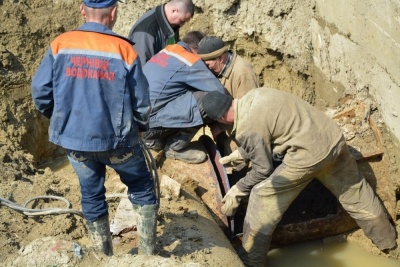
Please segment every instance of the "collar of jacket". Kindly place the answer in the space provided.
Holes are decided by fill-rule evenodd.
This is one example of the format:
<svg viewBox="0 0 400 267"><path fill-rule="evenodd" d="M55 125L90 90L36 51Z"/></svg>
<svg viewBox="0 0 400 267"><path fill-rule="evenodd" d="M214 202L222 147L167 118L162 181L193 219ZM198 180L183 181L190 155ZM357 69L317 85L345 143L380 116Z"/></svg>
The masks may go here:
<svg viewBox="0 0 400 267"><path fill-rule="evenodd" d="M168 38L169 38L174 35L175 35L175 31L171 26L168 21L164 11L164 4L157 6L155 12L158 23L163 34L165 36Z"/></svg>
<svg viewBox="0 0 400 267"><path fill-rule="evenodd" d="M218 76L218 78L222 77L222 76L226 77L230 75L229 74L228 70L230 66L233 61L234 52L232 50L228 50L228 57L226 62L222 70Z"/></svg>
<svg viewBox="0 0 400 267"><path fill-rule="evenodd" d="M239 111L239 100L241 99L235 99L231 100L235 102L233 104L234 108L234 122L230 135L231 133L231 136L236 134L237 127L239 120L239 115L238 117Z"/></svg>
<svg viewBox="0 0 400 267"><path fill-rule="evenodd" d="M179 41L177 44L181 46L187 50L189 52L193 53L191 50L189 45L182 41Z"/></svg>

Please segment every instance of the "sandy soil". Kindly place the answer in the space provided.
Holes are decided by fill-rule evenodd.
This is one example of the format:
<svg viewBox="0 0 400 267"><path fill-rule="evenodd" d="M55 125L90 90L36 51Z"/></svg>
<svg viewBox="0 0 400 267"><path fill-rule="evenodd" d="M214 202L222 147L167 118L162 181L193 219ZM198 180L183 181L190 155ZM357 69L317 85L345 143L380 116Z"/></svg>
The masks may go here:
<svg viewBox="0 0 400 267"><path fill-rule="evenodd" d="M105 258L92 252L83 220L78 214L63 214L32 217L0 204L0 262L6 266L129 266L133 264L140 266L242 266L231 244L222 231L213 214L204 203L204 191L199 195L199 182L210 170L210 165L187 165L165 159L159 167L159 177L165 174L181 184L180 196L163 195L158 220L157 256L147 257L135 255L137 237L134 226L113 238L115 257ZM1 20L0 73L0 196L22 206L33 197L48 195L64 197L70 202L72 210L80 210L80 194L78 181L75 174L63 155L65 151L47 142L47 120L42 118L34 109L30 96L29 82L50 41L57 35L82 23L77 13L78 0L55 1L45 0L19 1L0 1ZM380 196L400 231L400 206L395 194L400 195L400 184L396 148L385 125L372 101L363 95L345 97L335 106L320 105L329 115L334 116L344 132L348 143L359 160L360 168ZM271 57L257 56L256 68L274 70L276 75L263 73L264 81L279 80L279 86L286 84L288 88L303 88L293 90L312 103L315 97L311 81L306 83L293 72L287 71L278 53ZM355 243L374 254L382 253L358 230L347 235L348 242ZM113 171L109 169L107 183L108 194L121 193L125 190ZM58 207L65 208L65 203L58 201L41 200L36 202L29 202L37 209ZM121 197L108 198L111 219L116 214ZM256 43L236 43L240 51L256 51ZM196 19L190 27L207 27L204 20ZM130 7L137 13L147 5L140 2ZM285 77L280 80L273 77Z"/></svg>
<svg viewBox="0 0 400 267"><path fill-rule="evenodd" d="M174 195L162 194L160 211L158 217L158 227L157 256L151 257L135 256L136 252L137 233L134 222L124 231L113 237L114 250L115 256L110 259L92 252L83 220L79 215L67 214L30 217L19 213L12 209L1 207L1 259L8 266L23 266L27 264L39 266L51 265L64 266L98 266L116 263L121 266L136 263L146 262L146 266L200 266L241 266L232 246L215 221L211 213L194 191L197 187L198 182L195 174L190 176L182 174L176 176L181 182L181 188L179 196ZM78 181L71 167L65 158L60 158L48 167L31 177L11 182L8 188L3 182L1 188L2 192L6 192L10 199L19 204L24 203L31 197L45 195L62 196L69 200L72 205L71 209L80 209L80 195ZM106 184L108 195L123 195L124 187L119 181L118 177L110 168ZM64 208L65 204L58 201L39 201L32 206L37 209L60 207ZM110 218L113 219L121 199L117 197L108 198ZM186 170L202 169L207 170L208 166L200 166L188 165ZM175 161L165 160L162 167L171 170L170 166L175 164ZM79 245L82 249L74 254L74 244Z"/></svg>
<svg viewBox="0 0 400 267"><path fill-rule="evenodd" d="M134 223L124 231L113 238L115 256L111 259L92 252L83 220L80 216L73 214L38 216L27 216L7 207L0 207L1 222L0 229L1 262L6 262L6 266L42 265L75 266L101 266L115 263L121 266L137 263L149 266L219 266L227 264L231 266L242 266L232 246L215 219L215 214L206 207L204 192L199 194L204 179L209 179L210 167L207 163L191 165L176 161L160 158L158 174L160 179L166 175L179 183L180 188L179 195L175 195L165 187L161 188L162 195L158 223L157 256L147 257L135 255L137 238ZM2 154L3 162L2 182L0 186L1 195L12 201L21 205L33 197L47 195L65 197L72 205L71 209L80 210L80 199L79 184L74 172L65 157L61 157L47 165L37 167L33 166L29 155L9 150ZM347 99L341 108L326 111L343 127L348 142L354 150L353 155L358 158L360 168L383 200L391 215L396 219L396 201L390 180L386 179L388 171L381 153L386 152L370 126L359 127L361 118L365 115L365 105L353 99ZM358 230L347 234L348 241L359 245L374 254L383 255L363 234L362 231ZM112 169L108 171L106 184L108 196L123 194L125 189ZM58 201L41 200L31 203L35 209L55 207L65 208L65 204ZM108 200L111 220L115 216L121 197L110 197ZM372 114L370 121L379 121L376 114ZM22 171L17 172L12 166L19 165ZM399 229L399 219L397 219L397 228ZM74 251L74 245L80 248ZM8 147L2 146L1 151Z"/></svg>

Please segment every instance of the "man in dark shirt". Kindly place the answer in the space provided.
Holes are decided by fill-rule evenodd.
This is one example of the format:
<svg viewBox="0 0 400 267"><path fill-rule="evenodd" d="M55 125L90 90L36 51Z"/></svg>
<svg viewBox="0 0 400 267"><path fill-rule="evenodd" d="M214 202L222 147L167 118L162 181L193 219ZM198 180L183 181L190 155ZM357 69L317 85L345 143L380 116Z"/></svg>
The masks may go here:
<svg viewBox="0 0 400 267"><path fill-rule="evenodd" d="M192 0L170 0L169 2L155 7L140 17L135 23L130 31L128 38L135 43L135 48L139 56L142 66L154 55L156 54L169 44L176 44L179 40L179 28L191 19L194 13L194 5Z"/></svg>

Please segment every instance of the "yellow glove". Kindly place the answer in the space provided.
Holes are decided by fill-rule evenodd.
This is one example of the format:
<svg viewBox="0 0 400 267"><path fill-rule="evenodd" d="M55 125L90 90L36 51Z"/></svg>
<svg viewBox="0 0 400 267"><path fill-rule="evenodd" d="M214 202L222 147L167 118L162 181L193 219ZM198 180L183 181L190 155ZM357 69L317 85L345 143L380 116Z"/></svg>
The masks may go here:
<svg viewBox="0 0 400 267"><path fill-rule="evenodd" d="M238 189L236 185L233 185L222 200L223 204L221 208L221 212L227 216L233 216L236 212L238 207L239 207L242 197L246 196L249 194L243 192Z"/></svg>
<svg viewBox="0 0 400 267"><path fill-rule="evenodd" d="M235 166L236 165L240 164L244 162L244 160L240 153L238 149L237 149L231 153L227 156L220 158L219 161L221 164L225 165L229 163Z"/></svg>

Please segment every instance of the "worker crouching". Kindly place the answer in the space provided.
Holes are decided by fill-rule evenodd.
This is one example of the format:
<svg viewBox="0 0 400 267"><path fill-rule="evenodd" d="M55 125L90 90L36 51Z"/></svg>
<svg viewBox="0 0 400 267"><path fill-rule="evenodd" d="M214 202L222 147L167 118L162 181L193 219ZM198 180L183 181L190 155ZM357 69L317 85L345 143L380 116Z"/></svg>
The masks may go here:
<svg viewBox="0 0 400 267"><path fill-rule="evenodd" d="M223 110L223 116L215 117L220 123L233 124L233 132L238 143L238 150L243 159L251 161L252 169L231 188L224 197L221 211L228 216L234 215L242 197L250 194L244 223L242 245L237 252L246 266L266 266L268 252L274 230L289 206L305 187L314 179L318 179L339 201L343 207L379 249L385 251L396 247L396 233L384 207L358 169L355 159L351 155L340 128L322 112L301 99L289 93L270 88L258 88L252 90L240 99L235 99L228 109ZM226 100L226 95L213 92L205 96L204 103L210 103L204 106L205 112L215 113L216 103ZM273 154L283 155L282 162L278 167L273 168ZM217 134L215 128L212 133Z"/></svg>

